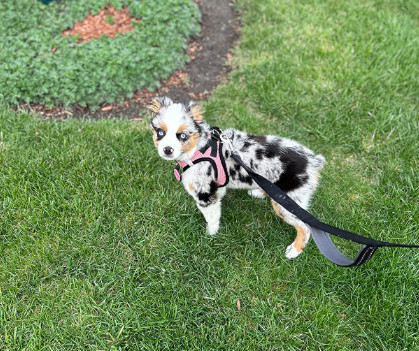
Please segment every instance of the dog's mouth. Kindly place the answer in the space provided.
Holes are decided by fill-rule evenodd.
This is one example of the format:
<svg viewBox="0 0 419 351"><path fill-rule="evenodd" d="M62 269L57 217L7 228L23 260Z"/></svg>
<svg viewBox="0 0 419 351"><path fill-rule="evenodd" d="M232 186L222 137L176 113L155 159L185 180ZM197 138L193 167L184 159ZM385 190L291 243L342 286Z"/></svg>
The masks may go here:
<svg viewBox="0 0 419 351"><path fill-rule="evenodd" d="M172 155L161 155L162 158L166 160L170 160L168 161L173 160L174 160L174 156Z"/></svg>
<svg viewBox="0 0 419 351"><path fill-rule="evenodd" d="M176 160L176 155L174 153L170 154L166 154L163 152L159 152L159 156L165 160L172 161L172 160Z"/></svg>

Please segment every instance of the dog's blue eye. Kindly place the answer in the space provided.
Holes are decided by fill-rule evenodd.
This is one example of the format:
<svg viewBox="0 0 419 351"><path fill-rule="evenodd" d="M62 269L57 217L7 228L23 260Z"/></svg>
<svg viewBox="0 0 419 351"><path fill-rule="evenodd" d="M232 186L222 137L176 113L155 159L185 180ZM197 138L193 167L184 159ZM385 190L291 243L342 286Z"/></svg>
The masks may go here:
<svg viewBox="0 0 419 351"><path fill-rule="evenodd" d="M157 134L159 137L163 137L165 134L163 130L162 129L158 129L157 132Z"/></svg>
<svg viewBox="0 0 419 351"><path fill-rule="evenodd" d="M184 141L188 139L188 134L187 134L184 132L183 132L179 134L179 139L182 141Z"/></svg>

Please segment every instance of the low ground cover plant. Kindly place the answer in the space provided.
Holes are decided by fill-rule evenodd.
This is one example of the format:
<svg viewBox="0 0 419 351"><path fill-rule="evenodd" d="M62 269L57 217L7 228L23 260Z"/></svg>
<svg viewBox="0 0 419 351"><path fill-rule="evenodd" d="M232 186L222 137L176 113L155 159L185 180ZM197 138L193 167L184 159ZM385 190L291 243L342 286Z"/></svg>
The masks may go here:
<svg viewBox="0 0 419 351"><path fill-rule="evenodd" d="M7 103L15 105L24 102L32 102L43 103L49 106L56 104L68 105L74 103L95 108L101 103L120 101L125 97L131 97L136 90L145 87L152 89L158 86L161 79L165 79L175 70L183 66L188 59L186 52L188 38L198 33L200 14L196 4L191 0L96 0L90 1L70 0L55 2L45 5L36 0L23 0L21 1L1 1L0 8L2 18L0 24L0 99ZM93 15L110 5L119 10L124 6L138 20L131 23L135 30L124 33L117 34L115 38L104 36L85 42L79 42L79 36L75 35L64 36L62 32L73 27L74 23L83 21L89 13ZM112 24L113 19L109 17L107 21Z"/></svg>

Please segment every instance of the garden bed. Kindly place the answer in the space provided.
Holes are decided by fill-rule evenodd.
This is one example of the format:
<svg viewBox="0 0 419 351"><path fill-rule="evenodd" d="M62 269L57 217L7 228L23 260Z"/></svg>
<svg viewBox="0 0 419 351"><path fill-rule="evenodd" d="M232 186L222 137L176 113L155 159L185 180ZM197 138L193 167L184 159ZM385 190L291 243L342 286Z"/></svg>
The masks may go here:
<svg viewBox="0 0 419 351"><path fill-rule="evenodd" d="M45 92L46 99L31 99L25 98L26 102L14 101L6 97L6 102L17 104L22 109L37 113L46 117L65 118L70 116L74 117L107 118L119 117L138 118L138 113L150 100L155 95L169 95L178 100L205 99L228 70L226 62L231 55L230 51L238 34L237 17L232 5L226 0L217 0L209 2L197 2L202 15L200 20L201 32L188 41L187 58L187 65L179 68L164 78L165 74L150 85L135 89L136 82L132 82L130 90L118 80L119 71L124 67L119 64L115 66L114 76L109 80L103 79L107 88L103 91L101 85L99 91L95 90L93 94L97 95L92 103L87 103L88 95L78 92L82 100L71 104L67 98L66 103L61 103L61 91L65 96L65 89L59 88L52 82L48 82L50 87L42 87L42 80L39 88ZM81 19L78 23L62 31L73 42L73 46L86 45L107 40L111 43L112 38L102 36L97 38L100 28L96 26L101 24L105 35L110 32L117 39L120 34L112 33L111 22L117 22L113 8L107 8L108 12L98 9L88 12L88 16ZM121 7L118 11L124 15L124 34L132 35L132 29L141 23L141 18L129 17L129 8ZM111 88L119 89L122 84L126 92L123 97L116 97ZM48 54L53 61L55 55L59 55L59 49L55 45ZM174 53L169 55L169 59L173 61L184 54ZM81 74L81 80L86 79L85 74ZM50 97L55 91L55 97ZM60 74L56 79L61 80ZM90 27L91 34L87 33ZM157 64L156 70L160 70ZM54 74L48 71L48 75Z"/></svg>

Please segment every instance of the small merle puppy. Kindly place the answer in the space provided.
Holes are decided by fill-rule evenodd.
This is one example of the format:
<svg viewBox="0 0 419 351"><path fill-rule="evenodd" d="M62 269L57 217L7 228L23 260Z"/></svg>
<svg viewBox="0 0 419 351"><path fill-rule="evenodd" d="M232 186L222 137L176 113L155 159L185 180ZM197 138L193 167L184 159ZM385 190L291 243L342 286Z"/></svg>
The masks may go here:
<svg viewBox="0 0 419 351"><path fill-rule="evenodd" d="M212 129L203 119L201 108L193 103L186 105L173 102L169 97L155 98L149 107L153 114L150 125L154 135L153 140L160 156L165 159L178 162L175 172L176 177L181 180L188 193L192 195L206 220L208 234L215 235L219 229L221 213L221 201L228 188L249 190L249 194L264 199L265 194L240 165L231 158L231 147L238 152L243 161L252 169L278 186L303 208L307 210L311 198L317 186L320 171L325 163L323 155L317 155L306 147L292 140L273 136L258 136L232 129L225 130L222 135L232 142L220 143L218 136L221 131ZM272 200L274 212L286 222L296 228L297 234L295 241L285 251L287 258L296 258L302 251L310 238L310 230L305 224ZM178 172L183 168L183 173Z"/></svg>

